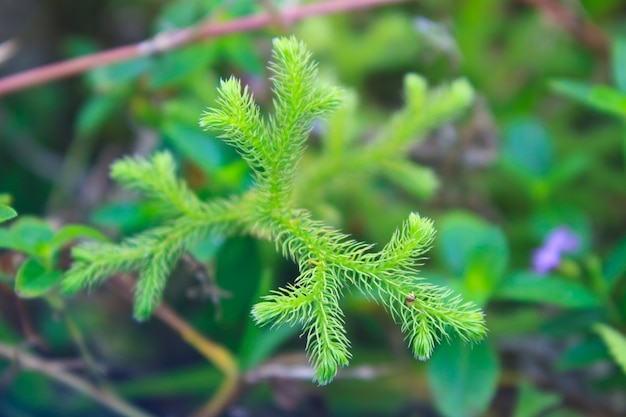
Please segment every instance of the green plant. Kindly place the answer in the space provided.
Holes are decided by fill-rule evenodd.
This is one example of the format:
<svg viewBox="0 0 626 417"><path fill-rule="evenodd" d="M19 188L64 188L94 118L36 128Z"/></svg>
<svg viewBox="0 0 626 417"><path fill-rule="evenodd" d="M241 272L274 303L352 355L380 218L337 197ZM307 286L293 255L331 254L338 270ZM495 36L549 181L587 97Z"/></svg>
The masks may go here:
<svg viewBox="0 0 626 417"><path fill-rule="evenodd" d="M117 271L140 271L135 296L135 318L146 319L160 302L167 276L181 255L206 233L247 233L273 241L283 254L298 263L300 274L295 283L268 295L253 308L252 314L259 324L274 323L301 324L307 337L307 350L316 372L315 380L321 384L331 382L339 366L347 365L350 357L340 301L343 292L350 284L379 302L400 325L415 356L420 359L429 358L436 342L454 332L467 341L479 340L485 332L482 312L470 303L466 303L446 289L435 286L416 276L415 267L431 243L434 231L431 221L412 213L380 251L372 253L372 245L356 241L312 218L309 213L295 206L292 194L297 165L305 149L305 142L315 120L329 114L340 105L340 91L319 83L316 67L304 45L292 38L274 41L274 61L270 65L273 75L275 114L264 119L249 92L235 77L221 82L216 107L208 110L201 120L202 127L223 133L222 139L236 148L251 168L255 186L243 195L203 202L183 183L176 179L174 159L166 152L156 154L151 160L125 159L113 164L112 177L129 188L141 191L161 205L164 224L119 244L84 244L73 249L74 262L63 282L63 289L69 293L98 284ZM458 102L466 102L467 89L450 90L450 95L459 94Z"/></svg>
<svg viewBox="0 0 626 417"><path fill-rule="evenodd" d="M0 223L7 221L17 216L17 212L9 205L11 201L10 195L6 194L0 194Z"/></svg>

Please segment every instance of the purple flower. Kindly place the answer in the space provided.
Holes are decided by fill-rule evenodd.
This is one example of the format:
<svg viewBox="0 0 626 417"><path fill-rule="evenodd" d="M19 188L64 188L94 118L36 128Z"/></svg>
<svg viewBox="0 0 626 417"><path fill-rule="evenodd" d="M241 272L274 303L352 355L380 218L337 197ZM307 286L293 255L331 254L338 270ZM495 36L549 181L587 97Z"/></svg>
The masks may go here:
<svg viewBox="0 0 626 417"><path fill-rule="evenodd" d="M543 276L560 265L562 255L566 253L570 253L578 250L581 244L580 238L570 229L564 226L560 226L552 230L545 239L544 244L533 252L532 259L532 266L534 271Z"/></svg>

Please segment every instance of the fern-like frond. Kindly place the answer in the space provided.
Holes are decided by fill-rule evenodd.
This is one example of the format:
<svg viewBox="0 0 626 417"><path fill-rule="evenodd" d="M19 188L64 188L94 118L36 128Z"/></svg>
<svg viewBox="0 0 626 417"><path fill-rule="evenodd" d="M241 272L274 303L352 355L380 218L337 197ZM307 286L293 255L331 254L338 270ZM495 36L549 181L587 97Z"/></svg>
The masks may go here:
<svg viewBox="0 0 626 417"><path fill-rule="evenodd" d="M457 80L447 85L429 89L425 79L415 74L408 74L404 81L405 106L394 114L376 136L365 145L358 146L355 136L355 129L350 127L354 122L354 112L347 109L336 117L332 118L327 133L323 136L324 152L310 164L298 180L296 192L297 200L306 200L312 190L329 189L329 184L358 179L362 181L366 178L381 175L418 197L430 196L439 184L431 168L420 167L409 161L406 150L420 142L428 132L457 117L470 105L473 98L473 90L467 81L463 79ZM340 132L347 136L342 139Z"/></svg>
<svg viewBox="0 0 626 417"><path fill-rule="evenodd" d="M200 126L206 129L222 132L220 138L236 148L252 169L258 182L263 180L263 174L267 172L270 167L269 161L273 158L272 150L269 144L272 138L268 133L265 123L261 117L260 111L247 87L242 88L239 79L232 77L220 82L216 106L207 110L200 120Z"/></svg>
<svg viewBox="0 0 626 417"><path fill-rule="evenodd" d="M180 257L186 251L202 236L210 231L217 233L231 233L240 229L239 208L241 201L237 199L217 199L207 203L201 202L189 188L175 177L175 165L169 153L157 153L149 160L138 158L126 158L115 163L112 168L112 176L118 181L129 188L141 191L163 206L163 211L173 219L158 228L152 229L126 240L119 244L98 244L88 243L75 247L72 252L74 261L62 284L63 290L67 293L74 293L80 290L96 286L117 272L139 272L135 297L135 317L140 320L149 317L155 307L159 304L167 278Z"/></svg>
<svg viewBox="0 0 626 417"><path fill-rule="evenodd" d="M330 383L339 368L348 364L351 356L340 302L347 287L355 287L382 305L400 326L415 356L421 359L429 357L435 344L453 331L469 341L481 338L485 331L482 312L445 289L434 286L417 277L416 269L431 243L434 229L431 221L412 213L380 252L373 252L373 246L356 240L312 218L308 212L294 207L292 192L296 166L301 158L313 122L336 108L339 102L338 90L319 83L316 67L304 45L293 38L275 40L273 57L274 113L264 120L249 91L233 78L221 82L216 106L205 113L200 123L203 127L220 132L225 141L235 147L253 170L256 184L243 196L203 203L182 183L176 179L173 159L166 153L157 154L151 160L127 159L115 164L112 171L114 178L126 186L143 192L164 206L170 218L166 224L115 245L107 244L77 246L73 252L74 262L62 285L68 293L94 286L118 271L139 271L135 298L135 317L145 319L160 302L167 276L181 255L204 233L241 231L274 241L278 250L298 264L301 273L293 284L269 294L252 309L256 323L300 325L307 340L306 349L315 370L315 380L321 384ZM421 78L407 77L407 108L394 117L386 132L386 140L379 140L344 160L347 167L362 169L389 159L400 158L410 136L458 113L471 97L471 88L463 81L431 93ZM336 144L332 147L340 154L348 149Z"/></svg>
<svg viewBox="0 0 626 417"><path fill-rule="evenodd" d="M204 222L199 222L187 217L181 217L171 224L150 230L118 244L97 244L89 243L75 247L72 252L74 261L62 284L63 291L71 294L85 288L92 288L117 272L140 271L136 292L135 317L140 320L147 318L160 301L167 277L183 252L187 250L206 232L209 225Z"/></svg>
<svg viewBox="0 0 626 417"><path fill-rule="evenodd" d="M176 166L172 157L168 152L158 152L149 161L142 158L126 158L116 161L111 167L111 177L118 182L128 188L142 192L148 197L158 202L164 208L163 212L175 215L183 214L190 217L197 218L203 211L203 205L194 193L188 188L186 184L177 179L176 172Z"/></svg>
<svg viewBox="0 0 626 417"><path fill-rule="evenodd" d="M335 88L321 84L317 77L317 65L304 45L293 38L274 40L273 60L270 64L270 68L274 75L271 80L273 85L275 114L269 118L273 138L270 143L272 147L273 155L270 177L267 185L270 196L281 198L283 202L291 199L290 191L295 177L295 168L303 153L305 142L312 128L314 120L325 116L337 108L341 101L339 91Z"/></svg>
<svg viewBox="0 0 626 417"><path fill-rule="evenodd" d="M409 74L405 77L404 86L406 104L404 108L395 114L370 146L377 153L388 157L403 151L412 144L423 138L428 131L439 126L457 116L469 106L473 99L473 90L468 82L464 78L428 91L427 84L423 78L415 74Z"/></svg>
<svg viewBox="0 0 626 417"><path fill-rule="evenodd" d="M339 305L342 284L341 279L332 268L326 268L323 264L314 269L309 286L312 290L313 306L311 314L304 318L303 328L307 338L306 350L309 354L313 366L315 370L315 379L319 384L324 385L331 382L337 372L337 368L348 365L351 355L349 351L350 344L344 326L343 313Z"/></svg>

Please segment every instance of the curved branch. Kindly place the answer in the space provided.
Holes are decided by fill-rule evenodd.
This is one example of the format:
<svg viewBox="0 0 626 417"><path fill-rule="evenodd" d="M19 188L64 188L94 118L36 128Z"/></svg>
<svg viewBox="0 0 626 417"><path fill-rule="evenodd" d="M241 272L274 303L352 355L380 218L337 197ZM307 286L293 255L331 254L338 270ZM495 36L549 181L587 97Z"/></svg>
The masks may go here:
<svg viewBox="0 0 626 417"><path fill-rule="evenodd" d="M0 79L0 96L52 81L69 77L99 67L140 57L152 55L180 47L188 44L229 34L250 31L271 25L276 22L278 16L282 22L294 22L311 16L331 14L354 10L370 8L380 5L404 2L408 0L330 0L281 11L277 17L275 13L260 13L225 22L215 22L210 20L196 26L165 32L142 42L55 63L28 70L9 76Z"/></svg>
<svg viewBox="0 0 626 417"><path fill-rule="evenodd" d="M82 393L100 403L120 415L128 417L152 417L152 415L138 409L110 391L102 389L65 370L53 362L48 361L22 351L17 347L0 343L0 356L10 360L16 360L20 367L40 373L48 377L64 384Z"/></svg>
<svg viewBox="0 0 626 417"><path fill-rule="evenodd" d="M194 413L192 417L214 417L224 410L232 400L236 393L241 377L237 361L233 354L220 344L206 338L196 330L164 303L161 303L154 311L155 316L180 335L182 339L223 372L225 378L215 394L201 409ZM120 294L132 302L133 298L133 292L128 281L119 276L108 281L109 285Z"/></svg>

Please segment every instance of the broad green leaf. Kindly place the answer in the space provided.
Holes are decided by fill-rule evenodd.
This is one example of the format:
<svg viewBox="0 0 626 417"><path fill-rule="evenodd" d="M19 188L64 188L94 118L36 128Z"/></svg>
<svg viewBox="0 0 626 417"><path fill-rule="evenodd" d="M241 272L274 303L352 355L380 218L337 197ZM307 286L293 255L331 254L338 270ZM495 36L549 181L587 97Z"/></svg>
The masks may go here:
<svg viewBox="0 0 626 417"><path fill-rule="evenodd" d="M197 126L188 126L171 123L165 123L163 131L165 135L165 139L169 142L187 158L194 162L200 168L205 172L211 174L220 168L224 162L223 147L217 139L198 129Z"/></svg>
<svg viewBox="0 0 626 417"><path fill-rule="evenodd" d="M599 323L594 326L594 330L601 336L609 350L614 360L626 375L626 336L616 330L612 327L601 323Z"/></svg>
<svg viewBox="0 0 626 417"><path fill-rule="evenodd" d="M560 94L583 103L590 104L589 99L593 86L575 81L567 80L553 80L550 84L551 89Z"/></svg>
<svg viewBox="0 0 626 417"><path fill-rule="evenodd" d="M42 373L34 372L20 372L11 381L3 392L3 396L10 399L18 404L28 404L28 415L53 415L58 410L52 410L59 400L58 387L50 383L50 378ZM11 411L6 415L14 415L11 408L6 408ZM3 405L11 402L3 400ZM24 415L20 410L18 415ZM69 401L69 398L64 401Z"/></svg>
<svg viewBox="0 0 626 417"><path fill-rule="evenodd" d="M13 224L10 229L12 236L16 242L16 246L30 255L45 257L49 256L49 242L55 234L49 224L42 220L32 217L22 217Z"/></svg>
<svg viewBox="0 0 626 417"><path fill-rule="evenodd" d="M492 250L502 256L492 268L501 272L505 269L509 255L506 241L500 229L489 224L482 219L472 214L461 211L449 213L437 222L438 236L436 245L446 265L457 274L462 274L469 263L474 252L478 250Z"/></svg>
<svg viewBox="0 0 626 417"><path fill-rule="evenodd" d="M16 238L13 233L9 230L4 228L0 228L0 249L7 249L19 251L24 252L28 252L28 248L23 244L20 239Z"/></svg>
<svg viewBox="0 0 626 417"><path fill-rule="evenodd" d="M36 260L31 258L24 262L17 271L15 286L16 293L23 298L32 298L39 297L47 293L59 283L63 276L62 272L58 271L48 271Z"/></svg>
<svg viewBox="0 0 626 417"><path fill-rule="evenodd" d="M612 46L612 71L613 81L618 89L622 92L626 94L626 36L619 36L614 38Z"/></svg>
<svg viewBox="0 0 626 417"><path fill-rule="evenodd" d="M505 130L504 137L504 147L502 151L502 160L507 166L510 169L522 172L530 177L541 178L547 177L553 166L554 152L551 138L543 125L538 121L529 117L528 119L522 119L508 125Z"/></svg>
<svg viewBox="0 0 626 417"><path fill-rule="evenodd" d="M560 398L558 394L540 391L527 383L523 383L518 390L517 403L513 416L514 417L535 417L540 415L549 408L550 408L560 403Z"/></svg>
<svg viewBox="0 0 626 417"><path fill-rule="evenodd" d="M185 81L194 73L207 70L216 58L215 47L211 44L199 44L171 51L156 58L155 66L150 73L150 87L157 89L177 85Z"/></svg>
<svg viewBox="0 0 626 417"><path fill-rule="evenodd" d="M215 273L218 286L232 295L232 297L221 300L222 317L221 324L231 324L240 322L243 318L248 316L258 289L260 278L260 259L257 241L247 238L235 238L227 240L218 252Z"/></svg>
<svg viewBox="0 0 626 417"><path fill-rule="evenodd" d="M264 73L264 63L259 59L259 54L254 52L256 48L253 43L253 39L249 36L238 34L231 36L219 38L216 42L219 48L222 57L226 61L246 72L253 75L260 75Z"/></svg>
<svg viewBox="0 0 626 417"><path fill-rule="evenodd" d="M0 223L4 222L13 218L17 216L17 212L12 208L8 206L0 204Z"/></svg>
<svg viewBox="0 0 626 417"><path fill-rule="evenodd" d="M590 308L592 309L568 310L563 310L547 317L544 316L544 321L541 323L540 330L543 336L552 339L561 339L571 337L572 334L586 334L593 325L598 322L606 319L606 312L598 308Z"/></svg>
<svg viewBox="0 0 626 417"><path fill-rule="evenodd" d="M186 27L195 24L203 17L201 13L200 5L197 0L178 0L180 1L166 3L161 9L159 15L155 21L154 28L156 32L162 32Z"/></svg>
<svg viewBox="0 0 626 417"><path fill-rule="evenodd" d="M601 303L594 294L578 283L554 276L539 276L529 272L518 272L505 279L495 293L495 298L502 299L525 302L529 302L550 304L571 309L579 309L599 307Z"/></svg>
<svg viewBox="0 0 626 417"><path fill-rule="evenodd" d="M498 358L493 349L486 343L470 346L458 339L454 339L450 344L444 343L437 348L428 364L428 379L435 404L439 412L447 417L473 417L481 415L487 408L496 390L500 369Z"/></svg>
<svg viewBox="0 0 626 417"><path fill-rule="evenodd" d="M507 338L516 337L524 337L537 331L545 321L545 313L534 306L530 305L521 305L516 308L507 309L506 314L493 314L488 317L488 329L490 334L495 334L499 337Z"/></svg>
<svg viewBox="0 0 626 417"><path fill-rule="evenodd" d="M564 95L579 101L595 109L613 114L622 117L626 117L626 94L607 86L593 86L572 81L560 80L552 82L552 88L556 91Z"/></svg>
<svg viewBox="0 0 626 417"><path fill-rule="evenodd" d="M576 154L558 163L551 172L548 179L551 189L558 189L573 180L582 175L590 165L592 161L589 155L583 154Z"/></svg>
<svg viewBox="0 0 626 417"><path fill-rule="evenodd" d="M84 102L79 111L76 120L75 128L76 132L79 136L89 136L95 133L108 121L112 114L116 111L123 105L124 101L127 97L129 90L124 88L118 88L92 95Z"/></svg>
<svg viewBox="0 0 626 417"><path fill-rule="evenodd" d="M506 239L500 229L489 224L483 220L468 213L456 212L447 215L437 223L439 236L435 244L439 249L445 263L457 276L462 277L464 287L462 291L467 298L479 304L483 304L491 295L501 278L507 266L509 257L509 251Z"/></svg>
<svg viewBox="0 0 626 417"><path fill-rule="evenodd" d="M87 75L89 82L94 90L100 91L104 91L117 88L126 83L135 79L152 68L153 62L150 57L141 57L120 63L107 66L100 67L90 71Z"/></svg>
<svg viewBox="0 0 626 417"><path fill-rule="evenodd" d="M155 220L155 208L146 203L142 204L135 202L117 202L105 205L92 212L90 218L91 222L104 227L113 227L119 229L125 234L136 232L145 228Z"/></svg>
<svg viewBox="0 0 626 417"><path fill-rule="evenodd" d="M299 328L295 326L284 325L267 328L258 326L250 314L246 320L245 329L238 354L239 363L242 370L248 370L252 369L259 365L273 354L280 346L299 332ZM267 294L274 285L273 274L271 271L266 269L262 273L260 278L255 301L260 301L265 294Z"/></svg>
<svg viewBox="0 0 626 417"><path fill-rule="evenodd" d="M618 283L620 278L626 274L626 237L624 237L613 249L604 262L602 270L603 276L607 282L611 287Z"/></svg>
<svg viewBox="0 0 626 417"><path fill-rule="evenodd" d="M56 251L64 245L80 238L86 238L101 242L105 242L109 240L103 233L93 228L84 225L74 224L69 224L60 229L51 241L50 244L52 251Z"/></svg>
<svg viewBox="0 0 626 417"><path fill-rule="evenodd" d="M604 86L597 86L592 89L591 96L592 105L600 110L615 114L621 117L626 117L626 95L610 87Z"/></svg>
<svg viewBox="0 0 626 417"><path fill-rule="evenodd" d="M604 343L596 337L581 341L569 347L558 360L556 366L561 371L567 371L577 369L588 366L596 362L608 359L609 357L609 353Z"/></svg>
<svg viewBox="0 0 626 417"><path fill-rule="evenodd" d="M239 353L240 365L243 370L249 370L259 365L274 354L278 348L288 340L297 335L300 330L297 326L284 325L268 328L262 328L251 322L244 336L241 349Z"/></svg>

